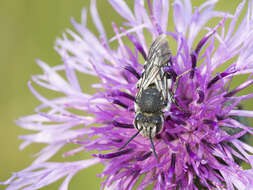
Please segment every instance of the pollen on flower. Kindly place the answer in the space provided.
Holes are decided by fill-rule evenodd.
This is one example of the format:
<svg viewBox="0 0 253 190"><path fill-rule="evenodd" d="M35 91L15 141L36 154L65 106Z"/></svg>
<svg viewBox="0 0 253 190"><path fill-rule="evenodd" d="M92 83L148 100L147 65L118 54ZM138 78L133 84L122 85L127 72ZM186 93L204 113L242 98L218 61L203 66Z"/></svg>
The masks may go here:
<svg viewBox="0 0 253 190"><path fill-rule="evenodd" d="M253 1L249 0L247 5L245 0L240 3L234 13L227 13L215 10L216 1L210 0L193 9L190 0L176 0L171 4L169 0L155 1L135 1L133 10L122 0L107 0L125 21L119 29L115 23L111 25L116 36L108 40L97 10L95 0L91 0L91 15L99 35L95 36L86 26L86 12L84 8L82 25L72 19L72 23L78 34L68 30L61 38L57 39L55 48L62 58L63 65L52 67L41 61L37 61L44 74L33 77L29 87L33 93L42 103L36 110L36 114L19 119L17 123L22 127L38 131L33 135L21 136L24 141L23 148L31 143L44 143L48 145L38 154L34 163L26 169L16 173L8 180L0 184L8 185L7 189L14 190L23 188L30 189L37 189L52 183L61 178L65 179L60 189L67 189L70 179L78 172L94 164L101 163L105 165L104 171L99 175L105 179L100 189L110 189L129 190L135 188L141 190L151 186L154 190L215 189L253 189L253 147L248 144L248 137L253 134L253 130L246 118L253 118L253 112L241 106L245 101L253 98L253 93L241 95L242 90L252 85L253 61L252 57L253 21L252 13ZM71 162L54 162L47 161L68 143L73 143L81 147L64 154L64 156L74 155L82 151L99 151L90 155L95 158ZM98 77L101 81L93 86L97 91L91 95L81 90L76 72ZM64 97L48 100L33 88L34 84L62 93ZM235 87L230 84L240 75L248 75L247 79ZM90 116L72 113L69 108L87 113ZM218 21L213 28L208 25L211 19ZM176 47L171 47L167 39L175 40ZM175 25L173 31L168 31L168 23ZM169 17L169 6L172 6L173 18ZM116 41L118 46L111 49L111 43ZM176 53L171 53L169 48L177 49ZM66 80L58 73L64 71ZM131 43L131 48L125 43L125 39ZM200 38L200 32L206 34ZM48 112L41 112L47 107ZM224 70L218 71L221 65ZM141 98L143 91L146 96ZM239 17L243 18L239 24ZM75 127L82 125L81 129ZM242 13L245 8L246 14Z"/></svg>

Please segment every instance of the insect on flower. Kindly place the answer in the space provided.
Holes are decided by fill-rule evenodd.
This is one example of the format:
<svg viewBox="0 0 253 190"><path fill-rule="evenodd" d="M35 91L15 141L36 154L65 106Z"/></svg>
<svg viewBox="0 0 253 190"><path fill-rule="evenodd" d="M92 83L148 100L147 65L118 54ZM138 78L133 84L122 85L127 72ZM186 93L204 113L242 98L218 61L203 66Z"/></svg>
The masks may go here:
<svg viewBox="0 0 253 190"><path fill-rule="evenodd" d="M7 186L7 190L33 190L42 188L60 179L65 178L59 190L80 189L87 184L74 188L68 185L72 177L83 170L90 178L88 167L101 162L105 167L99 176L104 179L100 189L130 190L134 189L143 190L150 187L155 190L187 190L204 189L249 190L253 189L253 146L244 138L253 135L253 130L246 118L253 119L253 110L245 110L245 101L253 98L252 91L245 94L245 89L253 86L253 44L253 0L243 0L232 14L215 10L216 0L208 0L199 6L192 5L190 0L160 0L134 1L134 6L132 10L124 0L107 0L125 21L120 27L113 22L112 27L115 34L109 39L103 26L96 5L96 1L92 0L90 10L94 24L99 34L98 38L87 26L87 9L83 11L81 24L71 20L76 32L68 30L62 37L57 39L55 48L62 58L63 64L51 66L42 61L37 61L44 73L32 77L32 81L27 84L32 92L41 102L34 114L18 119L17 124L23 128L33 130L35 133L20 136L23 141L21 148L33 143L43 143L47 145L37 154L34 162L26 169L16 172L8 179L0 184ZM98 76L99 82L91 85L96 91L90 95L79 79L83 75ZM36 90L35 84L56 92L58 97L48 98ZM55 160L55 155L62 152L65 146L63 157L78 155L77 161ZM175 53L170 53L168 39L173 41ZM92 158L87 160L81 155L90 151ZM147 47L147 40L151 35L154 42ZM143 62L139 62L141 57L146 61L142 70ZM129 40L132 46L128 46L125 40ZM69 144L76 148L68 150ZM170 31L169 23L174 29ZM243 82L237 80L242 76ZM85 178L84 182L91 179Z"/></svg>
<svg viewBox="0 0 253 190"><path fill-rule="evenodd" d="M147 59L145 62L141 77L138 81L136 86L138 90L135 99L135 112L134 127L138 130L120 149L120 150L126 147L139 133L145 137L149 138L151 143L152 149L155 156L158 159L152 139L154 137L162 131L164 126L164 112L170 112L171 102L173 102L180 108L177 104L174 98L174 92L176 89L171 90L173 78L175 74L172 69L171 54L166 35L163 34L158 37L155 40L151 45ZM178 80L181 75L176 78L176 88Z"/></svg>

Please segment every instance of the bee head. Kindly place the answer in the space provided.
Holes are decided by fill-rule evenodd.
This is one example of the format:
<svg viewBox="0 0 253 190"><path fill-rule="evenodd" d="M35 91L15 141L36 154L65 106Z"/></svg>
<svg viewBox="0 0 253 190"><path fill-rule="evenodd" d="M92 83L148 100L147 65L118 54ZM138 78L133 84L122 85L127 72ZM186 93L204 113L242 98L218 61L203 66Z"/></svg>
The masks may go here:
<svg viewBox="0 0 253 190"><path fill-rule="evenodd" d="M141 133L144 137L149 137L151 132L151 136L152 138L158 134L162 131L164 122L163 115L155 114L149 114L138 113L135 118L134 123L134 125L137 130L141 130L140 134Z"/></svg>

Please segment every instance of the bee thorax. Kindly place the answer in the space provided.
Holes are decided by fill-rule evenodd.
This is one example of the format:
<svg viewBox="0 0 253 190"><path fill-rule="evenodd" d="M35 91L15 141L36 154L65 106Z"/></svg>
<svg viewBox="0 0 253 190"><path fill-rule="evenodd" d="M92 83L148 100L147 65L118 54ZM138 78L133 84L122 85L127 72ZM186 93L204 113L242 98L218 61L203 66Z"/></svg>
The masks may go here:
<svg viewBox="0 0 253 190"><path fill-rule="evenodd" d="M160 92L155 88L149 88L145 90L144 90L142 94L136 101L137 101L141 112L152 113L160 112L164 106L161 92Z"/></svg>

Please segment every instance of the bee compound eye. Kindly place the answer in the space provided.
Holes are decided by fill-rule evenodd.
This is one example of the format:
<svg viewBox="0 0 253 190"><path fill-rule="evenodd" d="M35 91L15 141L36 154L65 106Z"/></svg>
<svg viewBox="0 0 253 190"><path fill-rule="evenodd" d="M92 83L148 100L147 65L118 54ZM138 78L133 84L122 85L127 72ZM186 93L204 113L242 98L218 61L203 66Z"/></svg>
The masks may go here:
<svg viewBox="0 0 253 190"><path fill-rule="evenodd" d="M161 131L162 127L162 123L158 123L156 126L156 134L159 134Z"/></svg>
<svg viewBox="0 0 253 190"><path fill-rule="evenodd" d="M139 130L140 126L139 125L142 118L142 115L141 114L137 114L134 120L134 125L137 130Z"/></svg>

